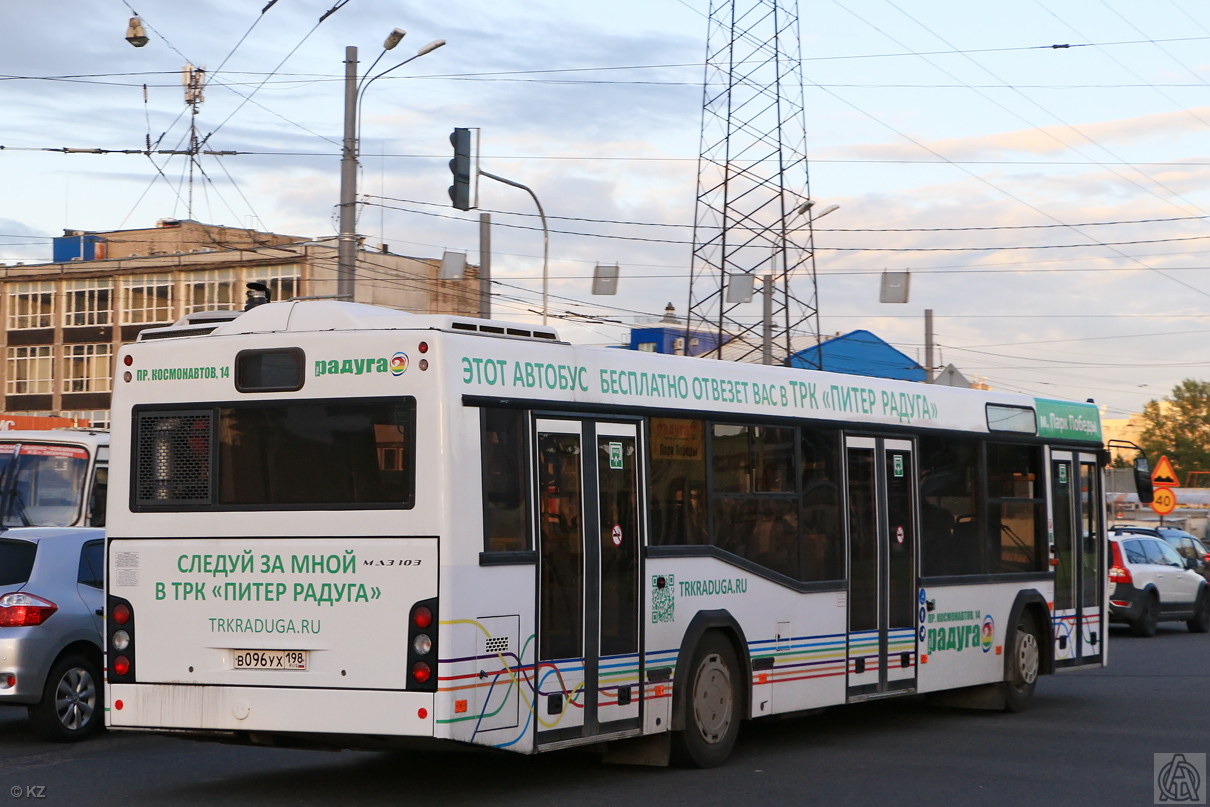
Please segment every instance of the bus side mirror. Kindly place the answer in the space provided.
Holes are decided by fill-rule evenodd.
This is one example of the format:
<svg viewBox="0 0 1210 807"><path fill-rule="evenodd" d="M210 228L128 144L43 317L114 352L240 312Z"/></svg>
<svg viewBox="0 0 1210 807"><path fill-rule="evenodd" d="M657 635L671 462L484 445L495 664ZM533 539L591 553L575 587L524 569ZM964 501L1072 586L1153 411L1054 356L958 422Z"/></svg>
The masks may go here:
<svg viewBox="0 0 1210 807"><path fill-rule="evenodd" d="M1140 456L1135 459L1133 465L1135 484L1140 503L1145 504L1151 504L1154 498L1154 493L1149 464L1146 458Z"/></svg>

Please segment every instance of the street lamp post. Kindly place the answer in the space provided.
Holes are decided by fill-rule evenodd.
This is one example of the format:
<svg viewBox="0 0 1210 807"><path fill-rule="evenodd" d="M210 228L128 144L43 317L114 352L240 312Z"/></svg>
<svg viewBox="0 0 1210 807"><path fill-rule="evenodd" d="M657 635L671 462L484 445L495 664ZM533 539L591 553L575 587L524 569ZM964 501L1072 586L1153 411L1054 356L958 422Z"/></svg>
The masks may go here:
<svg viewBox="0 0 1210 807"><path fill-rule="evenodd" d="M360 102L368 86L377 79L446 44L444 40L434 40L418 50L416 54L377 75L366 78L386 52L397 46L406 33L397 27L385 40L382 51L372 64L366 75L358 79L358 49L354 46L346 47L345 69L344 136L342 148L339 230L337 264L337 297L352 301L355 293L357 237L356 228L356 191L359 147L359 116Z"/></svg>

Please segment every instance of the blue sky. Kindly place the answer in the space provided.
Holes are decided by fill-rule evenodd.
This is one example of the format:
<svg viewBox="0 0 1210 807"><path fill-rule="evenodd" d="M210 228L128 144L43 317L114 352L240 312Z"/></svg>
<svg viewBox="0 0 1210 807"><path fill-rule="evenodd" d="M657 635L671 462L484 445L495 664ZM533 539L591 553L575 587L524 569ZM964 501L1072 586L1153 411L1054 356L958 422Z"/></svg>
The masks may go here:
<svg viewBox="0 0 1210 807"><path fill-rule="evenodd" d="M178 73L186 59L213 71L197 123L210 148L257 154L205 158L193 181L193 219L310 236L331 235L337 198L343 47L356 44L368 63L393 26L409 31L393 58L439 37L450 43L370 87L362 114L361 233L404 254L438 257L443 249L477 251L477 216L447 206L449 131L456 125L482 128L483 168L533 186L550 216L682 225L658 228L556 221L553 229L661 239L670 243L556 234L551 238L552 311L594 314L610 322L559 325L572 341L607 344L672 301L683 313L688 297L689 225L693 222L707 9L703 0L588 3L448 0L440 4L351 0L316 27L335 0L280 0L261 17L262 2L129 0L150 26L148 47L133 49L122 39L131 9L123 0L13 0L0 6L0 174L8 191L0 201L0 262L49 260L49 238L65 228L100 230L143 226L189 213L182 158L49 153L41 148L140 149L149 137L162 148L179 148L188 131ZM839 210L820 222L816 235L821 321L825 334L869 327L913 357L921 352L923 308L934 309L942 360L1001 389L1097 401L1118 417L1168 393L1182 378L1210 378L1204 336L1210 329L1210 218L1210 9L1191 0L1024 2L993 7L935 0L819 0L799 6L812 193ZM498 316L533 320L540 289L541 234L528 229L497 227ZM518 190L484 183L480 203L502 224L534 225L530 200ZM883 269L913 271L908 305L880 305L877 286ZM596 262L622 265L619 296L593 299L588 286Z"/></svg>

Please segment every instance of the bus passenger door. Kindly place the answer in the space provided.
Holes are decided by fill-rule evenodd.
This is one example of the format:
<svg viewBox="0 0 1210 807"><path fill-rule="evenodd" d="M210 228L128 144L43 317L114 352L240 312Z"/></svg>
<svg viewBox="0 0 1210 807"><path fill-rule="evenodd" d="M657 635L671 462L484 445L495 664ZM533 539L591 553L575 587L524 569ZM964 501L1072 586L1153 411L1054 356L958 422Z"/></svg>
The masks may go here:
<svg viewBox="0 0 1210 807"><path fill-rule="evenodd" d="M1053 608L1054 636L1054 655L1056 668L1101 663L1105 628L1103 583L1100 571L1103 567L1104 534L1100 469L1095 454L1058 451L1051 451L1049 470L1055 546L1055 587Z"/></svg>
<svg viewBox="0 0 1210 807"><path fill-rule="evenodd" d="M913 447L910 441L865 437L847 437L846 448L849 519L849 616L847 690L850 701L915 689L917 657L916 616L916 532Z"/></svg>
<svg viewBox="0 0 1210 807"><path fill-rule="evenodd" d="M639 645L639 563L642 545L638 429L636 424L570 419L539 419L536 424L539 567L539 607L534 702L538 744L547 747L640 728Z"/></svg>

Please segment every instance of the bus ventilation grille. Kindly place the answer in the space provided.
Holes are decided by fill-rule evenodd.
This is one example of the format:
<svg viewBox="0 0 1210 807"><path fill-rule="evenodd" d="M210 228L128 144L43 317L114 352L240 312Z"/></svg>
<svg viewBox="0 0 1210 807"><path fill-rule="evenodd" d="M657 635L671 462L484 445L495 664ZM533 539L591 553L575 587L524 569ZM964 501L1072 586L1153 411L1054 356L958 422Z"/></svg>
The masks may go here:
<svg viewBox="0 0 1210 807"><path fill-rule="evenodd" d="M135 479L135 504L147 506L205 504L211 501L211 457L212 411L197 412L140 412L137 421L137 445Z"/></svg>
<svg viewBox="0 0 1210 807"><path fill-rule="evenodd" d="M547 331L531 330L513 327L504 327L496 325L454 321L450 326L452 330L468 331L494 335L500 335L552 341L558 341L557 333Z"/></svg>
<svg viewBox="0 0 1210 807"><path fill-rule="evenodd" d="M496 637L485 640L485 651L490 654L500 654L506 652L510 649L510 642L509 637Z"/></svg>

